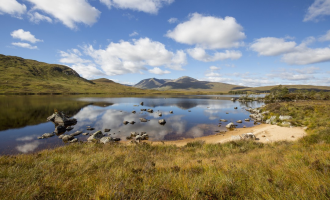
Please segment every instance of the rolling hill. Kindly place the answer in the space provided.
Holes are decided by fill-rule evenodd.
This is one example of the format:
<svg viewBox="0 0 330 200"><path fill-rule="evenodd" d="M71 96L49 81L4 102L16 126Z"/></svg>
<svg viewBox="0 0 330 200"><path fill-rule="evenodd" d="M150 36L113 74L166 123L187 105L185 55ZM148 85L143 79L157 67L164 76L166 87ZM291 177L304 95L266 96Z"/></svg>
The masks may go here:
<svg viewBox="0 0 330 200"><path fill-rule="evenodd" d="M67 66L55 64L49 64L45 63L13 56L7 56L0 54L0 93L146 93L147 91L119 84L107 79L87 80L79 76L77 72Z"/></svg>

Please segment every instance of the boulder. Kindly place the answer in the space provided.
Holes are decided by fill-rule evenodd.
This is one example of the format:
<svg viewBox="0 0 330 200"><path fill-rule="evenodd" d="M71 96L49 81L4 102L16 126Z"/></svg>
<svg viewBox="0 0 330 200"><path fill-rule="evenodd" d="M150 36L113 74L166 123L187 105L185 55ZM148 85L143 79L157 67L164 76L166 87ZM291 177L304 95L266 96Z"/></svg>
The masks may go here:
<svg viewBox="0 0 330 200"><path fill-rule="evenodd" d="M153 113L153 109L148 109L147 112L152 113Z"/></svg>
<svg viewBox="0 0 330 200"><path fill-rule="evenodd" d="M64 135L63 134L58 137L60 139L61 139L66 135Z"/></svg>
<svg viewBox="0 0 330 200"><path fill-rule="evenodd" d="M86 140L88 141L92 141L99 140L103 137L104 137L103 133L100 131L98 131L94 133Z"/></svg>
<svg viewBox="0 0 330 200"><path fill-rule="evenodd" d="M220 119L221 120L219 121L226 122L228 121L224 119Z"/></svg>
<svg viewBox="0 0 330 200"><path fill-rule="evenodd" d="M77 131L75 132L69 135L73 136L76 136L81 134L83 132L81 131Z"/></svg>
<svg viewBox="0 0 330 200"><path fill-rule="evenodd" d="M242 123L242 120L237 120L237 123Z"/></svg>
<svg viewBox="0 0 330 200"><path fill-rule="evenodd" d="M133 114L137 113L135 112L137 111L132 111Z"/></svg>
<svg viewBox="0 0 330 200"><path fill-rule="evenodd" d="M112 140L117 142L121 140L120 138L112 138L114 139Z"/></svg>
<svg viewBox="0 0 330 200"><path fill-rule="evenodd" d="M111 129L105 129L104 132L110 132Z"/></svg>
<svg viewBox="0 0 330 200"><path fill-rule="evenodd" d="M54 133L58 134L63 133L67 130L66 129L65 126L61 125L60 125L56 126L56 127L54 131Z"/></svg>
<svg viewBox="0 0 330 200"><path fill-rule="evenodd" d="M105 143L109 143L113 141L113 138L111 137L103 137L100 139L100 143L107 144Z"/></svg>
<svg viewBox="0 0 330 200"><path fill-rule="evenodd" d="M166 123L165 119L161 119L157 122L162 125L166 124Z"/></svg>
<svg viewBox="0 0 330 200"><path fill-rule="evenodd" d="M130 122L127 121L123 121L123 124L126 125Z"/></svg>
<svg viewBox="0 0 330 200"><path fill-rule="evenodd" d="M73 119L68 119L63 112L55 112L55 113L48 117L47 120L48 121L53 121L54 123L67 125L71 125L76 123L77 121L76 119L72 118Z"/></svg>
<svg viewBox="0 0 330 200"><path fill-rule="evenodd" d="M66 130L70 131L71 129L72 131L73 127L69 126L65 128L67 129Z"/></svg>
<svg viewBox="0 0 330 200"><path fill-rule="evenodd" d="M74 137L70 135L64 135L62 138L63 142L67 142L73 139Z"/></svg>
<svg viewBox="0 0 330 200"><path fill-rule="evenodd" d="M81 134L85 136L88 135L90 134L87 132Z"/></svg>
<svg viewBox="0 0 330 200"><path fill-rule="evenodd" d="M135 124L135 121L131 121L130 124Z"/></svg>
<svg viewBox="0 0 330 200"><path fill-rule="evenodd" d="M144 102L142 102L139 104L143 106L144 104Z"/></svg>
<svg viewBox="0 0 330 200"><path fill-rule="evenodd" d="M160 116L162 116L162 113L157 114Z"/></svg>
<svg viewBox="0 0 330 200"><path fill-rule="evenodd" d="M246 134L242 134L242 138L245 139L256 139L255 135L252 133L244 133Z"/></svg>
<svg viewBox="0 0 330 200"><path fill-rule="evenodd" d="M234 107L234 109L237 109L237 107Z"/></svg>
<svg viewBox="0 0 330 200"><path fill-rule="evenodd" d="M69 141L71 143L78 142L78 139L76 138L73 139Z"/></svg>
<svg viewBox="0 0 330 200"><path fill-rule="evenodd" d="M40 137L44 138L47 138L52 137L56 134L53 133L45 133Z"/></svg>
<svg viewBox="0 0 330 200"><path fill-rule="evenodd" d="M143 122L147 122L147 119L143 118L140 118L140 121Z"/></svg>
<svg viewBox="0 0 330 200"><path fill-rule="evenodd" d="M250 119L248 118L246 119L244 120L246 121L250 121Z"/></svg>
<svg viewBox="0 0 330 200"><path fill-rule="evenodd" d="M141 109L141 111L147 111L147 109Z"/></svg>
<svg viewBox="0 0 330 200"><path fill-rule="evenodd" d="M232 122L228 124L227 123L226 128L230 128L228 129L232 128L235 128L234 122L233 124Z"/></svg>
<svg viewBox="0 0 330 200"><path fill-rule="evenodd" d="M90 127L89 127L85 130L94 130L94 128Z"/></svg>
<svg viewBox="0 0 330 200"><path fill-rule="evenodd" d="M170 111L170 114L173 114L173 111Z"/></svg>
<svg viewBox="0 0 330 200"><path fill-rule="evenodd" d="M276 121L276 116L271 116L270 119L266 120L266 123L269 124L276 124L277 120Z"/></svg>

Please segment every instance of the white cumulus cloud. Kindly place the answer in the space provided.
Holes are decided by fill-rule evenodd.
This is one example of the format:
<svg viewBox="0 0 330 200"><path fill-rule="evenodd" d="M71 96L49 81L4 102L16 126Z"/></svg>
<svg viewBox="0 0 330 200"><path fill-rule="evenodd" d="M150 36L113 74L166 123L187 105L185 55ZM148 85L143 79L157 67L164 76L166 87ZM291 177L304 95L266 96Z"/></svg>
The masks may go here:
<svg viewBox="0 0 330 200"><path fill-rule="evenodd" d="M234 60L235 59L239 59L242 55L243 54L239 51L231 50L227 50L224 52L215 52L213 56L208 55L204 49L196 47L197 48L189 49L187 50L188 54L195 59L200 61L207 62L211 62L221 60L230 59Z"/></svg>
<svg viewBox="0 0 330 200"><path fill-rule="evenodd" d="M296 45L296 43L292 41L288 42L284 41L286 40L282 38L266 37L265 38L261 38L254 41L250 47L252 50L258 52L259 55L269 56L273 56L282 54L288 52L293 51Z"/></svg>
<svg viewBox="0 0 330 200"><path fill-rule="evenodd" d="M60 56L62 57L61 62L70 64L75 63L80 63L74 68L79 74L79 70L83 71L84 66L90 66L85 69L86 74L90 70L92 70L91 66L95 68L94 73L98 73L95 69L109 76L133 73L143 73L143 71L147 71L147 65L154 68L148 72L155 73L169 73L169 71L160 70L159 67L162 66L176 70L182 70L182 66L186 64L186 55L183 50L179 50L175 53L167 50L164 44L156 41L153 41L148 38L141 38L137 40L135 39L131 42L125 41L121 41L117 43L111 42L105 49L96 49L91 45L82 46L83 51L83 55L77 50L70 50L67 52L60 51ZM91 58L90 60L83 59L82 56L87 56ZM85 77L87 76L81 75Z"/></svg>
<svg viewBox="0 0 330 200"><path fill-rule="evenodd" d="M61 21L63 24L72 29L77 29L76 23L83 23L91 26L96 22L100 14L100 11L90 5L87 0L59 0L53 1L39 0L26 0L34 4L33 10L40 10L48 14Z"/></svg>
<svg viewBox="0 0 330 200"><path fill-rule="evenodd" d="M291 65L304 65L322 62L330 61L330 48L316 48L314 49L306 47L298 47L297 46L296 51L285 54L282 57L282 61L283 61Z"/></svg>
<svg viewBox="0 0 330 200"><path fill-rule="evenodd" d="M281 60L286 63L292 65L304 65L322 62L330 61L330 47L320 48L312 48L306 47L315 41L315 37L308 37L299 45L292 41L287 43L283 38L278 38L268 37L266 38L261 38L256 40L250 47L253 51L259 52L259 55L270 56L275 56L280 55L282 56Z"/></svg>
<svg viewBox="0 0 330 200"><path fill-rule="evenodd" d="M35 46L30 45L32 44L26 43L22 43L18 42L16 43L12 43L12 45L24 48L32 49L36 49L39 47Z"/></svg>
<svg viewBox="0 0 330 200"><path fill-rule="evenodd" d="M19 29L14 31L11 34L12 37L18 39L19 39L23 41L28 41L32 43L41 42L43 41L39 39L36 39L34 35L33 35L28 31L24 31L23 29Z"/></svg>
<svg viewBox="0 0 330 200"><path fill-rule="evenodd" d="M330 30L328 31L327 32L327 33L319 38L319 41L330 41Z"/></svg>
<svg viewBox="0 0 330 200"><path fill-rule="evenodd" d="M209 49L214 49L227 48L238 47L242 45L241 39L242 40L246 37L242 26L236 22L236 19L232 17L219 18L211 16L204 16L198 13L193 13L188 21L178 24L174 29L167 32L166 36L173 39L177 42L191 45L195 45L200 48Z"/></svg>
<svg viewBox="0 0 330 200"><path fill-rule="evenodd" d="M330 15L330 0L315 0L313 4L308 8L308 11L304 18L303 22L310 21L318 21L320 17L326 15Z"/></svg>
<svg viewBox="0 0 330 200"><path fill-rule="evenodd" d="M165 5L167 4L168 5L174 2L174 0L100 0L100 2L104 4L110 9L113 7L123 9L129 9L144 12L153 14L157 14L159 9Z"/></svg>
<svg viewBox="0 0 330 200"><path fill-rule="evenodd" d="M16 0L1 0L0 7L0 14L2 14L6 13L18 18L21 18L21 15L25 13L27 9L25 5L23 4L18 3Z"/></svg>
<svg viewBox="0 0 330 200"><path fill-rule="evenodd" d="M167 74L172 73L170 71L166 70L162 70L158 67L156 67L147 71L151 72L150 73L161 75L163 74Z"/></svg>
<svg viewBox="0 0 330 200"><path fill-rule="evenodd" d="M41 21L46 21L50 23L54 22L53 21L51 18L41 14L37 12L30 12L28 13L29 19L30 21L35 23L39 23Z"/></svg>

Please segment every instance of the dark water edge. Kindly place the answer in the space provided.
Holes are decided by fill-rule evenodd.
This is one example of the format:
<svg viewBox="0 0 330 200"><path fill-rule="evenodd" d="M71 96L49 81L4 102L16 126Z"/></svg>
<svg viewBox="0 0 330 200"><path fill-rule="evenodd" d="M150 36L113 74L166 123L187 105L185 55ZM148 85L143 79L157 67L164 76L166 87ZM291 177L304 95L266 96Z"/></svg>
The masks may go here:
<svg viewBox="0 0 330 200"><path fill-rule="evenodd" d="M50 96L36 95L28 96L24 95L16 96L11 95L5 96L0 96L0 106L1 110L0 121L0 155L7 154L30 153L49 148L65 145L57 136L46 139L39 140L36 138L44 133L50 133L54 131L55 125L51 122L47 122L46 118L52 114L55 109L63 111L68 115L77 119L78 121L73 130L64 134L70 134L76 131L80 131L92 133L94 131L87 131L86 127L91 126L98 130L111 129L110 134L114 137L118 137L125 141L130 132L147 132L151 141L170 140L174 140L186 138L193 138L215 134L216 131L225 130L225 125L232 121L243 120L243 123L238 124L238 128L245 126L249 127L253 126L253 122L245 122L244 119L249 117L249 113L243 109L250 107L260 107L264 103L254 102L233 102L229 100L233 97L238 97L238 95L193 95L189 96L167 95L159 95L136 97L111 97L103 95L87 95L61 96L54 95ZM147 109L149 108L153 109L155 113L141 112L140 109ZM158 119L164 119L168 122L163 126L158 124ZM77 138L82 141L86 141L88 136L79 135ZM124 120L137 122L134 124L123 125ZM149 121L145 123L139 121L139 118L147 118ZM228 122L223 123L219 125L219 119L227 119ZM139 102L145 102L142 107ZM162 112L161 118L157 115ZM238 110L233 108L238 106ZM174 111L171 115L169 111ZM131 113L135 110L136 114Z"/></svg>

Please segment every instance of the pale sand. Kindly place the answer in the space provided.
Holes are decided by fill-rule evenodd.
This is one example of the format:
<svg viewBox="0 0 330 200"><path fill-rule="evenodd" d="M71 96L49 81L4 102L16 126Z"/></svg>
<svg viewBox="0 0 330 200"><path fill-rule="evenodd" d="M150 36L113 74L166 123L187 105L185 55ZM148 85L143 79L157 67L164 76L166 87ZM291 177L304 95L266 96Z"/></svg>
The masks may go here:
<svg viewBox="0 0 330 200"><path fill-rule="evenodd" d="M285 127L281 127L276 125L264 124L260 124L262 125L257 125L253 127L245 128L237 128L232 131L228 131L224 134L218 135L213 135L195 138L193 139L186 139L174 141L154 142L150 142L153 144L163 144L161 143L172 145L183 146L190 142L199 140L203 140L207 143L222 143L226 142L231 141L231 136L236 135L241 135L245 133L252 133L256 136L257 140L255 141L265 143L277 141L284 141L282 140L290 141L294 141L299 139L306 135L304 128L300 127L291 127L293 128Z"/></svg>

